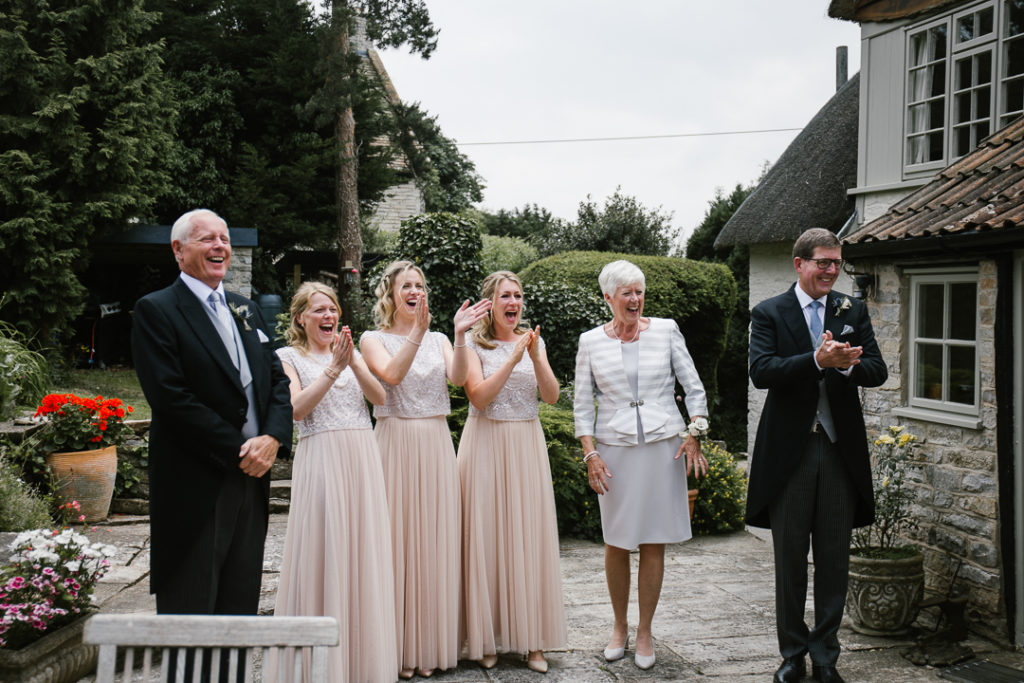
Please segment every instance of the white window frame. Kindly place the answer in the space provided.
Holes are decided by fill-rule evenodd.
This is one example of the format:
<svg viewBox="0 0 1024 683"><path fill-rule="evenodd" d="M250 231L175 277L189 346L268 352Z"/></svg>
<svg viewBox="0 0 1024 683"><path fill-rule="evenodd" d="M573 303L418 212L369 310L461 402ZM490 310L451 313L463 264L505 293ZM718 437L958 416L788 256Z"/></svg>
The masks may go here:
<svg viewBox="0 0 1024 683"><path fill-rule="evenodd" d="M951 56L949 67L953 72L950 76L948 95L949 103L948 116L946 121L947 137L947 157L951 159L959 158L963 154L957 154L955 129L966 128L971 140L969 152L974 149L981 140L996 131L994 120L1000 118L995 114L996 100L996 89L1001 85L997 69L997 47L993 42L970 49L964 49ZM990 56L988 81L981 85L973 78L970 87L957 89L956 77L957 62L964 59L972 59L972 64L978 55L987 52ZM988 134L976 138L973 128L986 118L976 118L973 93L981 87L988 87ZM957 95L962 93L971 93L971 118L964 122L955 122L957 106Z"/></svg>
<svg viewBox="0 0 1024 683"><path fill-rule="evenodd" d="M1024 79L1024 74L1006 75L1008 46L1013 39L1006 36L1010 14L1007 5L1009 0L981 0L966 7L962 7L938 17L904 28L904 59L903 130L901 155L904 181L930 175L964 155L955 153L953 131L955 64L957 59L979 51L991 51L992 65L989 110L989 136L999 130L1018 113L1024 112L1024 103L1007 103L1006 98L1006 87L1009 82ZM943 98L943 125L912 132L911 103L915 99L911 90L911 74L917 67L913 67L912 37L939 26L946 26L945 59L945 82L942 96L918 98L918 103ZM942 130L942 158L914 163L910 156L911 139L922 136L924 131L937 132ZM992 32L961 42L957 42L957 22L963 19L989 8L993 11ZM1023 107L1010 115L1004 112L1007 106ZM980 140L971 140L974 147ZM1024 36L1015 39L1024 41Z"/></svg>
<svg viewBox="0 0 1024 683"><path fill-rule="evenodd" d="M1006 92L1008 81L1024 81L1024 73L1008 77L1005 72L1006 68L1009 63L1008 53L1011 42L1024 41L1024 33L1020 33L1015 36L1005 36L1008 30L1009 12L1004 12L998 18L999 44L998 63L996 69L998 81L998 93L997 100L998 112L997 129L1003 127L1011 121L1024 113L1024 101L1019 103L1020 109L1008 110Z"/></svg>
<svg viewBox="0 0 1024 683"><path fill-rule="evenodd" d="M950 318L948 290L949 284L964 283L974 284L976 301L979 295L979 274L977 268L961 268L937 272L932 270L909 273L909 304L910 312L907 328L907 349L908 363L906 404L909 410L904 409L903 414L920 411L943 416L940 420L961 426L977 427L980 414L980 358L978 348L980 332L979 309L976 302L975 311L975 340L954 340L949 337ZM948 401L944 398L938 399L921 398L915 395L917 384L917 344L924 339L931 343L940 343L943 347L943 398L948 395L949 378L945 376L947 365L945 359L950 347L974 348L974 400L972 405ZM918 323L920 312L919 291L922 284L942 284L946 286L943 338L926 338L918 336ZM964 420L956 417L969 418Z"/></svg>

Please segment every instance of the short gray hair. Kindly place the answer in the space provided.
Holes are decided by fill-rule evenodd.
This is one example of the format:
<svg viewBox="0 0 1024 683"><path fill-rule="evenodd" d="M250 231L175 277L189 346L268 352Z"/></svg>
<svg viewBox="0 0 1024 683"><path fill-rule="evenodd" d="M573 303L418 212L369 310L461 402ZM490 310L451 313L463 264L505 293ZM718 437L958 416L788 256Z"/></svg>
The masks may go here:
<svg viewBox="0 0 1024 683"><path fill-rule="evenodd" d="M212 216L222 221L224 220L212 210L200 208L189 211L178 218L172 226L170 238L172 243L176 241L183 243L188 242L194 229L194 218L205 215Z"/></svg>
<svg viewBox="0 0 1024 683"><path fill-rule="evenodd" d="M607 264L602 270L598 278L602 293L612 295L619 287L637 282L645 287L645 275L635 264L625 260L618 260Z"/></svg>

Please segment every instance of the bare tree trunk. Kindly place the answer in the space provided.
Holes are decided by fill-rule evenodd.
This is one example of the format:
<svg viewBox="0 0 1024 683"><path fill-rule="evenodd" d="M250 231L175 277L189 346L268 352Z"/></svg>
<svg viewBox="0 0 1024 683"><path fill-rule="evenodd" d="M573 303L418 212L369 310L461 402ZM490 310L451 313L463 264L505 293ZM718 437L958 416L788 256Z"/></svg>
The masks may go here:
<svg viewBox="0 0 1024 683"><path fill-rule="evenodd" d="M339 296L342 306L342 324L352 325L354 310L359 291L363 246L359 218L357 179L358 168L355 144L355 122L351 105L351 76L345 75L347 83L343 91L348 102L340 115L335 129L338 158L338 171L336 189L336 199L338 234ZM333 14L338 31L337 46L342 56L348 55L350 48L348 25L348 10L346 0L333 0Z"/></svg>

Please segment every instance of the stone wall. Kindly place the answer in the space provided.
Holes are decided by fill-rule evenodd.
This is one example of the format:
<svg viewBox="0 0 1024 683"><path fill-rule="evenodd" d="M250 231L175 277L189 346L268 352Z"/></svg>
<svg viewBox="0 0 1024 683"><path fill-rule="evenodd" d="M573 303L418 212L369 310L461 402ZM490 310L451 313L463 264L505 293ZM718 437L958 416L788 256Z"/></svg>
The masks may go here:
<svg viewBox="0 0 1024 683"><path fill-rule="evenodd" d="M979 322L978 355L980 363L981 429L955 427L942 422L895 415L894 410L906 405L904 380L908 372L908 350L904 332L909 326L909 277L896 266L884 265L877 267L878 287L868 303L878 343L889 370L888 381L879 388L862 390L865 419L870 439L890 424L901 424L920 439L915 459L919 469L911 474L916 500L912 511L920 526L909 538L922 547L925 556L926 588L945 595L961 560L955 591L967 596L972 627L997 639L1006 639L1005 613L1003 608L998 506L994 341L996 266L992 260L979 263Z"/></svg>
<svg viewBox="0 0 1024 683"><path fill-rule="evenodd" d="M389 188L381 202L377 206L370 220L370 224L383 231L390 232L398 232L402 221L410 217L424 213L425 205L422 194L414 181L409 182Z"/></svg>
<svg viewBox="0 0 1024 683"><path fill-rule="evenodd" d="M247 298L252 298L252 273L253 247L233 247L230 267L223 281L224 286L226 290L239 294Z"/></svg>

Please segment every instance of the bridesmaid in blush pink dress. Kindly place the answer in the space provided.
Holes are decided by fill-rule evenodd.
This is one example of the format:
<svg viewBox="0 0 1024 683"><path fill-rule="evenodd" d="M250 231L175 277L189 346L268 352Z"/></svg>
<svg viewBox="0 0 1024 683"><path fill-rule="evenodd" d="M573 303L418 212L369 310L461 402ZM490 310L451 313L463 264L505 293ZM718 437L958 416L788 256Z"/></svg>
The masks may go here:
<svg viewBox="0 0 1024 683"><path fill-rule="evenodd" d="M397 676L392 555L389 518L379 451L363 395L376 404L383 404L386 393L353 346L347 327L337 332L339 305L333 290L322 283L306 282L297 290L291 305L290 346L277 350L286 374L291 378L291 397L299 438L293 465L291 501L275 609L275 615L333 616L339 621L339 646L328 649L328 681L391 683ZM285 672L277 680L290 681L291 661L269 662L268 681L279 668Z"/></svg>
<svg viewBox="0 0 1024 683"><path fill-rule="evenodd" d="M423 271L407 260L388 265L376 289L378 300L375 308L378 330L363 333L359 344L370 370L385 383L387 402L374 408L391 520L391 539L394 550L395 610L399 678L411 678L414 672L428 678L435 670L456 667L459 651L458 628L460 533L460 491L455 453L446 418L450 411L448 380L460 385L466 380L466 358L455 359L451 343L443 333L429 331L431 319ZM454 317L456 346L465 346L465 332L490 309L486 299L471 307L466 301Z"/></svg>
<svg viewBox="0 0 1024 683"><path fill-rule="evenodd" d="M548 666L543 651L565 646L567 638L560 573L557 521L546 443L538 415L538 396L547 403L555 403L560 389L549 364L539 331L519 326L524 301L521 282L512 272L500 271L487 276L482 285L483 297L492 301L490 316L474 325L471 342L455 351L468 359L466 390L471 406L458 451L463 504L463 606L467 656L488 669L496 664L498 652L526 653L528 668L546 673Z"/></svg>

